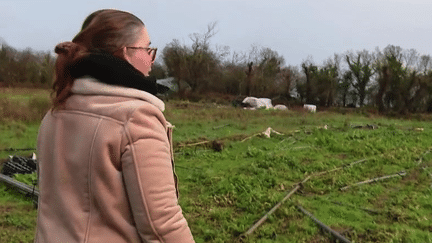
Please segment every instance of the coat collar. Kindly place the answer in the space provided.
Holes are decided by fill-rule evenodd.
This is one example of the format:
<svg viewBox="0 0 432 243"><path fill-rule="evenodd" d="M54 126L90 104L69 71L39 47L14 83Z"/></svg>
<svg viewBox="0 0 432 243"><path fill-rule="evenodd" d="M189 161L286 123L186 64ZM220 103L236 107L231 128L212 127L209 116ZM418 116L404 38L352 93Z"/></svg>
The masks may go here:
<svg viewBox="0 0 432 243"><path fill-rule="evenodd" d="M148 102L152 104L156 107L163 112L165 110L165 106L164 102L152 94L145 91L140 90L132 88L122 87L124 86L111 85L103 83L92 77L86 76L75 80L71 90L73 94L92 95L121 96L135 98L143 100Z"/></svg>
<svg viewBox="0 0 432 243"><path fill-rule="evenodd" d="M132 65L127 61L107 53L91 53L75 61L69 68L70 76L75 79L87 76L93 77L103 83L138 89L156 95L158 92L161 93L154 77L146 77Z"/></svg>

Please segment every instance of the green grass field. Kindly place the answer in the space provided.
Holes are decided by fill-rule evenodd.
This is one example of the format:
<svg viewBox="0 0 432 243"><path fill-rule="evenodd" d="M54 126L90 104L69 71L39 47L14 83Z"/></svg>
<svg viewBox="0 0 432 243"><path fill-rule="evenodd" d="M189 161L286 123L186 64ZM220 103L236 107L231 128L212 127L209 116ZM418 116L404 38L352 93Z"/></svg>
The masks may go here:
<svg viewBox="0 0 432 243"><path fill-rule="evenodd" d="M170 101L165 112L167 119L176 126L174 133L175 160L180 186L180 203L191 228L196 242L236 242L256 222L300 182L307 177L312 176L260 226L246 238L242 237L242 242L334 242L331 236L298 209L299 204L323 223L353 242L432 242L432 125L428 115L418 115L410 119L392 119L366 113L345 110L337 112L319 111L315 114L296 111L243 110L224 105ZM35 228L36 212L31 201L0 183L0 242L31 242ZM10 117L0 123L0 149L13 148L35 148L38 127L37 114L21 119ZM354 183L404 172L394 177L360 185ZM269 138L259 135L269 127L283 135L272 133ZM5 158L12 152L2 151L0 157ZM41 113L45 107L41 100L38 106ZM23 98L16 98L23 106ZM359 162L350 166L344 166L354 162ZM345 190L340 189L347 186L352 186ZM24 154L33 151L17 152Z"/></svg>

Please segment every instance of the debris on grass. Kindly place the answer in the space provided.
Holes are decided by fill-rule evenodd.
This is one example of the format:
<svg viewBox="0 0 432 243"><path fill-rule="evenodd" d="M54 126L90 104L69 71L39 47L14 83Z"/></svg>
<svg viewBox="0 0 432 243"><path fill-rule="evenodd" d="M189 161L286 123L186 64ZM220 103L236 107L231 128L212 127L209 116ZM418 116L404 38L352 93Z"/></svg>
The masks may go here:
<svg viewBox="0 0 432 243"><path fill-rule="evenodd" d="M322 175L330 173L336 171L349 167L353 166L353 165L367 161L367 159L361 159L363 160L356 161L342 166L337 168L321 172L317 172L319 173L312 175L315 177L322 176Z"/></svg>
<svg viewBox="0 0 432 243"><path fill-rule="evenodd" d="M349 243L350 241L336 231L324 224L315 217L309 212L302 207L301 205L297 205L297 208L302 212L308 216L317 224L324 230L331 234L333 237L340 241L345 243Z"/></svg>
<svg viewBox="0 0 432 243"><path fill-rule="evenodd" d="M414 128L411 130L422 132L424 131L424 128Z"/></svg>
<svg viewBox="0 0 432 243"><path fill-rule="evenodd" d="M34 186L32 187L22 182L15 180L15 179L0 173L0 181L13 188L13 190L28 196L33 200L35 208L36 206L37 208L37 203L39 195L39 191L35 188L36 184L32 185Z"/></svg>
<svg viewBox="0 0 432 243"><path fill-rule="evenodd" d="M34 152L31 157L15 156L17 155L11 156L9 156L8 160L4 163L2 168L1 173L8 176L11 176L15 174L30 174L36 172L37 168L36 156Z"/></svg>
<svg viewBox="0 0 432 243"><path fill-rule="evenodd" d="M374 124L369 124L365 125L360 125L352 126L352 128L357 129L368 129L373 130L378 129L378 126Z"/></svg>
<svg viewBox="0 0 432 243"><path fill-rule="evenodd" d="M423 162L423 158L432 151L431 150L430 148L429 150L428 150L421 155L419 160L418 161L417 165L419 165Z"/></svg>
<svg viewBox="0 0 432 243"><path fill-rule="evenodd" d="M219 126L213 127L213 130L216 130L227 126L231 126L231 124L223 124L225 125L221 125Z"/></svg>
<svg viewBox="0 0 432 243"><path fill-rule="evenodd" d="M260 225L266 221L268 217L278 209L282 204L283 203L294 194L297 190L301 188L305 182L309 180L311 176L308 176L301 182L297 184L295 188L287 192L287 193L283 199L278 203L269 211L259 220L252 226L243 234L243 237L247 236L253 233Z"/></svg>
<svg viewBox="0 0 432 243"><path fill-rule="evenodd" d="M406 174L406 172L404 171L402 171L395 174L391 175L389 175L385 176L371 179L364 181L356 183L352 185L346 186L339 189L342 191L348 189L352 187L364 184L366 184L374 182L391 178L401 176L405 176Z"/></svg>
<svg viewBox="0 0 432 243"><path fill-rule="evenodd" d="M248 137L242 140L241 142L243 142L254 137L262 135L261 136L267 137L265 138L270 138L271 134L273 133L279 135L285 135L281 133L276 131L270 127L268 127L264 132L258 133Z"/></svg>
<svg viewBox="0 0 432 243"><path fill-rule="evenodd" d="M40 192L36 189L37 183L37 178L36 174L37 166L37 161L36 154L34 153L29 157L19 156L15 155L13 156L9 156L8 160L3 164L0 174L0 182L4 183L8 186L13 190L23 194L30 197L33 201L35 206L37 207L37 200ZM13 149L15 151L19 150Z"/></svg>
<svg viewBox="0 0 432 243"><path fill-rule="evenodd" d="M205 140L207 141L196 142L198 143L186 144L180 144L177 146L182 147L189 147L194 146L201 145L209 143L211 143L211 141Z"/></svg>
<svg viewBox="0 0 432 243"><path fill-rule="evenodd" d="M367 159L361 159L363 160L356 161L346 165L330 170L311 175L306 178L301 182L297 184L295 188L287 192L286 196L269 211L260 219L244 233L241 237L245 237L253 233L260 225L264 223L271 214L282 205L283 201L284 202L290 197L299 189L303 186L303 184L307 181L312 177L316 177L319 176L335 171L352 166L353 165L367 161ZM371 212L374 210L370 210Z"/></svg>
<svg viewBox="0 0 432 243"><path fill-rule="evenodd" d="M7 148L0 150L1 151L11 152L26 151L34 151L37 149L35 148Z"/></svg>
<svg viewBox="0 0 432 243"><path fill-rule="evenodd" d="M213 140L211 144L212 149L217 152L221 152L224 148L224 142L220 140Z"/></svg>
<svg viewBox="0 0 432 243"><path fill-rule="evenodd" d="M215 140L211 141L207 140L206 141L196 142L198 143L186 144L181 144L177 146L182 147L189 147L201 145L209 145L210 148L217 152L221 152L223 150L224 146L224 142L221 140Z"/></svg>

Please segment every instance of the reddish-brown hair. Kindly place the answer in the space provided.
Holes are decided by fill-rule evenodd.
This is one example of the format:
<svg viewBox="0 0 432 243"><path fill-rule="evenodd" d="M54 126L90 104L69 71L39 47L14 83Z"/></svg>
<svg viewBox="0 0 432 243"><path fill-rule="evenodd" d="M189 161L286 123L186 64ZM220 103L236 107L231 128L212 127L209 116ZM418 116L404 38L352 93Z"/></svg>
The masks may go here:
<svg viewBox="0 0 432 243"><path fill-rule="evenodd" d="M107 9L97 11L89 15L85 20L80 31L71 42L64 42L59 44L54 48L58 56L55 66L55 79L53 85L53 92L54 94L53 105L55 109L63 105L67 98L71 96L71 90L74 79L70 74L69 69L76 61L91 53L108 53L112 54L123 47L134 44L138 40L140 31L145 24L139 18L132 14L127 12L116 10Z"/></svg>

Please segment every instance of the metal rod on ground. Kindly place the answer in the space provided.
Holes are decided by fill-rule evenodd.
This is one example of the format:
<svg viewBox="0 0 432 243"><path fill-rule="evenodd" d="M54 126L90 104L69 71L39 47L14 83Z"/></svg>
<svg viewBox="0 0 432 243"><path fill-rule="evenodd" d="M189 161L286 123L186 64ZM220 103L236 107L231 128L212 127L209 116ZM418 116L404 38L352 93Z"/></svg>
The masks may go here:
<svg viewBox="0 0 432 243"><path fill-rule="evenodd" d="M256 134L255 134L246 138L241 141L242 142L243 142L254 137L262 134L263 133L258 133Z"/></svg>
<svg viewBox="0 0 432 243"><path fill-rule="evenodd" d="M0 173L0 181L2 181L10 185L23 191L27 193L37 195L35 196L39 197L39 191L37 190L35 190L26 184L18 181L8 176L4 175Z"/></svg>
<svg viewBox="0 0 432 243"><path fill-rule="evenodd" d="M281 206L284 201L285 201L300 188L302 187L302 184L309 180L310 176L309 176L306 178L301 182L297 184L295 188L288 192L284 198L278 203L269 211L258 221L251 227L249 229L245 234L244 232L244 236L250 235L251 233L263 223L264 223L269 216L278 208Z"/></svg>
<svg viewBox="0 0 432 243"><path fill-rule="evenodd" d="M360 185L375 182L381 180L387 179L400 176L405 176L406 174L406 172L404 171L402 171L395 174L381 177L375 178L368 180L356 183L352 185L346 186L339 189L341 190L345 190L351 187Z"/></svg>
<svg viewBox="0 0 432 243"><path fill-rule="evenodd" d="M363 160L356 161L349 164L344 165L340 167L330 170L321 172L318 173L313 175L314 177L323 175L329 173L349 167L353 165L367 161L367 159L361 159Z"/></svg>
<svg viewBox="0 0 432 243"><path fill-rule="evenodd" d="M191 144L179 145L181 147L194 146L204 144L212 142L210 141L201 141L203 142L199 142Z"/></svg>
<svg viewBox="0 0 432 243"><path fill-rule="evenodd" d="M418 165L420 165L422 163L423 157L431 152L431 150L428 150L422 154L417 164Z"/></svg>
<svg viewBox="0 0 432 243"><path fill-rule="evenodd" d="M8 148L0 150L1 151L27 151L36 150L36 148L17 148L19 149L11 148Z"/></svg>
<svg viewBox="0 0 432 243"><path fill-rule="evenodd" d="M317 219L310 213L304 209L304 208L299 205L297 205L298 209L299 209L305 214L308 216L323 229L330 233L332 235L339 240L346 243L350 243L350 241L341 235L337 232L332 229L321 222Z"/></svg>
<svg viewBox="0 0 432 243"><path fill-rule="evenodd" d="M223 124L225 125L221 125L219 126L213 127L213 130L219 129L227 126L230 126L232 124Z"/></svg>

